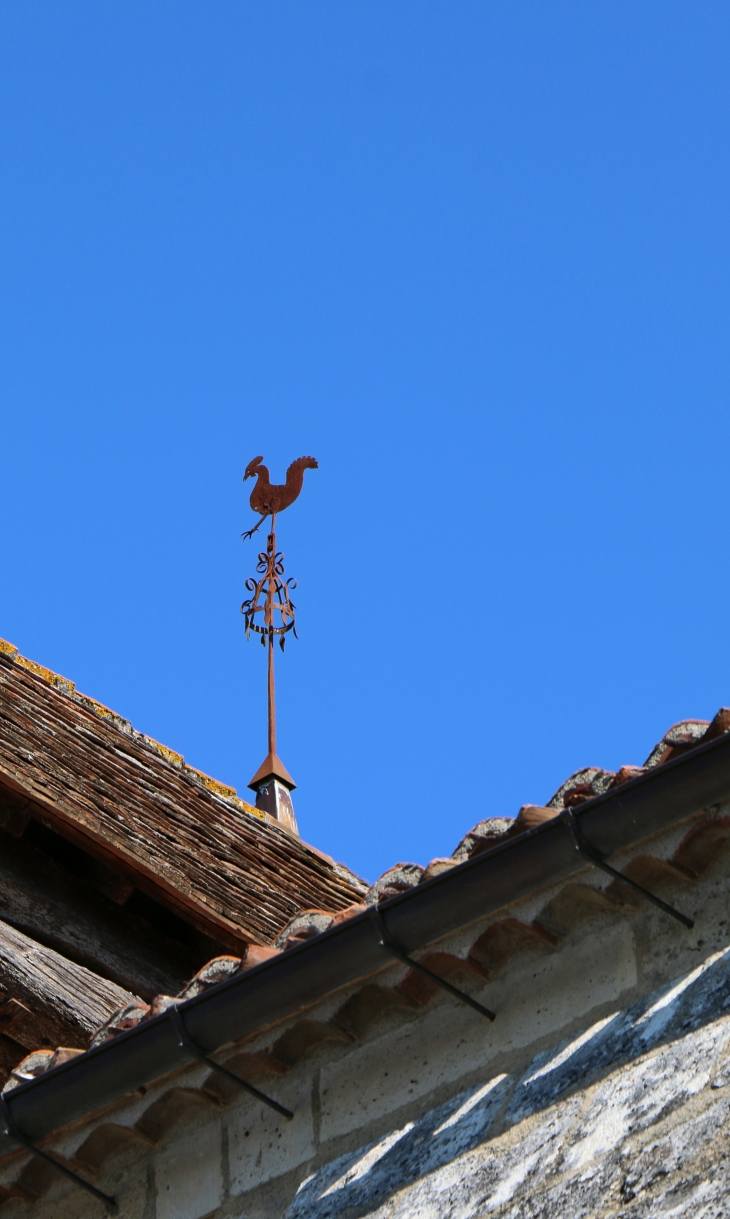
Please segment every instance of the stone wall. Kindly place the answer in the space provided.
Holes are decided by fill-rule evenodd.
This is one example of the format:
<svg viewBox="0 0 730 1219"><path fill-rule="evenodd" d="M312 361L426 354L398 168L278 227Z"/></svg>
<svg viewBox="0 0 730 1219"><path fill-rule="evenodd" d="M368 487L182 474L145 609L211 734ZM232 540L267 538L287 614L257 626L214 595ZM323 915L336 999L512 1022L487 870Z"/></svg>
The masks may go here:
<svg viewBox="0 0 730 1219"><path fill-rule="evenodd" d="M687 826L651 844L655 882L663 896L697 918L691 933L648 904L605 899L606 877L590 869L578 881L542 893L508 911L520 924L552 927L555 949L537 941L510 957L486 984L472 978L468 988L499 1014L493 1025L445 994L420 1009L384 1009L363 1037L315 1043L290 1072L255 1081L296 1112L290 1123L242 1095L214 1089L202 1066L193 1068L54 1140L51 1146L118 1199L125 1219L328 1219L493 1216L500 1218L718 1216L728 1214L727 1118L730 1096L730 916L728 912L728 857L718 844L701 879L692 883L656 861L671 859ZM100 1205L22 1156L23 1170L5 1168L5 1187L40 1195L37 1202L10 1195L0 1209L2 1219L31 1214L47 1219L87 1219L104 1214ZM484 929L476 926L439 947L461 955ZM282 1032L281 1027L246 1045L249 1067ZM322 1027L343 998L340 994L308 1015ZM390 984L405 972L397 965L376 980ZM111 1130L116 1131L113 1155L104 1153ZM725 826L725 808L714 813L716 827Z"/></svg>
<svg viewBox="0 0 730 1219"><path fill-rule="evenodd" d="M504 1072L407 1122L368 1145L325 1164L306 1178L286 1212L287 1219L331 1219L364 1214L374 1219L485 1215L548 1218L574 1216L725 1215L730 1179L726 1122L730 1100L729 1016L719 1014L730 1006L730 953L729 949L712 956L672 986L596 1022L583 1033L535 1056L521 1078Z"/></svg>

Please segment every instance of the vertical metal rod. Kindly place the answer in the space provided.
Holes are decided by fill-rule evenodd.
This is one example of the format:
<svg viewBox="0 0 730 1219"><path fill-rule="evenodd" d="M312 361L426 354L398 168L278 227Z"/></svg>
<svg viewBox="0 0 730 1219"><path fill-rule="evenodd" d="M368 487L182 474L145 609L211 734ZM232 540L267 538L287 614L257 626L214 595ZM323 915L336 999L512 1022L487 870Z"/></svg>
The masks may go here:
<svg viewBox="0 0 730 1219"><path fill-rule="evenodd" d="M265 611L265 623L268 629L268 750L270 755L276 755L276 717L275 694L274 659L274 605L275 581L270 573L268 581ZM275 526L276 516L275 511L272 515L271 528L267 542L267 547L270 558L270 565L275 562L276 548Z"/></svg>

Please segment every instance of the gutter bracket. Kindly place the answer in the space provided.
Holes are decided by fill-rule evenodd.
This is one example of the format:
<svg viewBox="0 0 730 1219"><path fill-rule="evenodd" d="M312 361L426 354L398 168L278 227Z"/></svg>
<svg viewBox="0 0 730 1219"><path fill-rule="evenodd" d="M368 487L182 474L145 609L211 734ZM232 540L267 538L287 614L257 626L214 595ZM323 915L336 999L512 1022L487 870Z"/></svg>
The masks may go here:
<svg viewBox="0 0 730 1219"><path fill-rule="evenodd" d="M20 1130L13 1119L9 1104L5 1097L0 1097L0 1119L5 1127L5 1133L34 1155L48 1164L75 1184L93 1195L103 1203L109 1213L113 1215L118 1214L118 1207L115 1199L107 1195L55 1158L36 1146L31 1139Z"/></svg>
<svg viewBox="0 0 730 1219"><path fill-rule="evenodd" d="M495 1020L495 1013L480 1004L469 995L455 987L450 983L414 959L393 939L388 931L382 914L378 907L374 905L369 907L368 912L373 923L378 937L380 946L412 969L428 978L435 984L475 1010L491 1021Z"/></svg>
<svg viewBox="0 0 730 1219"><path fill-rule="evenodd" d="M196 1058L221 1075L247 1092L257 1100L273 1109L288 1120L292 1120L294 1115L291 1111L233 1073L210 1057L191 1037L185 1025L182 1013L176 1004L167 1009L167 1014L176 1032L179 1047L185 1051L192 1057Z"/></svg>
<svg viewBox="0 0 730 1219"><path fill-rule="evenodd" d="M694 927L694 920L679 911L607 863L600 854L585 841L579 824L572 810L566 809L559 814L559 818L571 834L576 850L596 866L617 880L627 885L640 895L655 905L665 913L677 920L690 930Z"/></svg>

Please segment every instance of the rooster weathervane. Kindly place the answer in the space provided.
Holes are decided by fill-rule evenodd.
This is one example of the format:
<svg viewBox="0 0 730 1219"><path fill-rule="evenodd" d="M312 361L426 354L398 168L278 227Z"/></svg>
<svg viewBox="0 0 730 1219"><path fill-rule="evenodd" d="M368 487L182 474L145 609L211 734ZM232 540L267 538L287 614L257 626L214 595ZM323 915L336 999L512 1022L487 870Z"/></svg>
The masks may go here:
<svg viewBox="0 0 730 1219"><path fill-rule="evenodd" d="M261 455L249 462L244 474L244 481L255 475L256 481L250 497L250 506L261 517L254 526L241 535L244 541L256 533L268 516L272 518L265 550L259 553L256 568L257 576L246 579L246 588L250 595L241 606L247 639L253 631L268 650L268 755L248 785L256 792L256 806L273 817L293 833L298 833L290 792L296 786L278 757L276 750L276 720L274 670L274 644L277 639L283 652L287 633L292 629L296 638L295 609L290 593L296 586L296 580L284 578L284 555L276 549L276 517L296 500L302 489L305 469L318 469L317 459L307 456L298 458L288 467L284 485L272 484Z"/></svg>

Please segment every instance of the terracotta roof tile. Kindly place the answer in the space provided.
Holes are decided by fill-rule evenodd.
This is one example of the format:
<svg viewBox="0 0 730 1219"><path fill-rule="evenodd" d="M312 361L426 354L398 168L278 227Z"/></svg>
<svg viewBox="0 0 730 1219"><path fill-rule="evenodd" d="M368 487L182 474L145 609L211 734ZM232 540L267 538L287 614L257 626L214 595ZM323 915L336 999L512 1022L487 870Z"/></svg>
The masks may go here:
<svg viewBox="0 0 730 1219"><path fill-rule="evenodd" d="M333 924L333 914L322 910L312 909L303 912L296 916L290 922L277 939L276 947L283 950L293 947L328 929Z"/></svg>
<svg viewBox="0 0 730 1219"><path fill-rule="evenodd" d="M479 822L461 840L449 859L434 859L424 868L415 864L399 864L383 873L367 893L366 902L380 901L428 879L456 863L461 862L556 815L565 808L575 807L641 774L645 769L659 765L707 740L711 740L730 730L730 709L722 708L712 720L686 720L674 725L653 749L643 767L623 766L615 772L596 767L586 767L575 772L565 781L544 806L524 805L516 818L490 818Z"/></svg>
<svg viewBox="0 0 730 1219"><path fill-rule="evenodd" d="M470 857L477 843L484 841L495 842L509 830L513 823L513 818L488 818L479 822L462 838L452 854L452 858L459 862Z"/></svg>
<svg viewBox="0 0 730 1219"><path fill-rule="evenodd" d="M577 803L601 794L608 789L613 778L613 772L594 767L588 767L577 771L567 779L548 801L546 806L558 810L573 806Z"/></svg>
<svg viewBox="0 0 730 1219"><path fill-rule="evenodd" d="M34 1078L84 1052L79 1048L60 1047L56 1049L42 1049L34 1051L22 1059L13 1069L8 1080L2 1090L3 1094L20 1084Z"/></svg>
<svg viewBox="0 0 730 1219"><path fill-rule="evenodd" d="M700 742L707 732L710 725L708 721L700 720L685 720L674 725L654 748L644 764L645 768L652 768L668 760L672 756L678 756L679 752L695 746Z"/></svg>
<svg viewBox="0 0 730 1219"><path fill-rule="evenodd" d="M424 869L421 865L410 863L398 863L383 874L368 891L365 897L366 904L371 905L377 903L413 887L419 883L423 875Z"/></svg>

